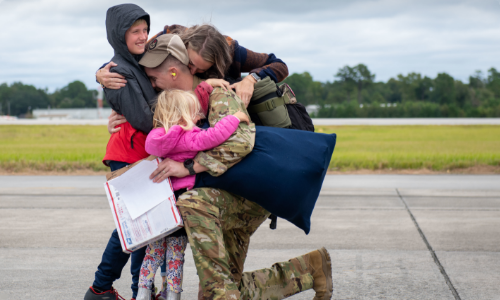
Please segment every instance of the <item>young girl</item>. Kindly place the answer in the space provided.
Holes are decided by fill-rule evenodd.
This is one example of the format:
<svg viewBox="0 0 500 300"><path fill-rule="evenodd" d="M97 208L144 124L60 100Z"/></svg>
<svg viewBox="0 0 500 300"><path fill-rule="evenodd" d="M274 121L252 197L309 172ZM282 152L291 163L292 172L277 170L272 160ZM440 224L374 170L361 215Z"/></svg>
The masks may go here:
<svg viewBox="0 0 500 300"><path fill-rule="evenodd" d="M250 123L247 115L242 112L227 116L217 123L214 127L204 130L195 126L198 120L205 117L208 109L208 98L214 86L221 86L223 81L219 79L209 79L198 86L195 91L196 93L177 90L164 91L158 96L153 121L154 128L146 138L146 150L149 154L182 162L188 159L193 159L199 151L204 151L218 146L227 140L236 130L240 122ZM179 231L167 237L154 242L148 245L141 269L139 281L139 289L137 300L151 300L151 291L157 269L163 262L165 255L167 260L167 276L159 299L180 299L184 258L184 252L186 248L187 240L184 230L180 230L185 234L178 234ZM195 181L195 174L182 178L170 178L177 197L185 191L193 188Z"/></svg>

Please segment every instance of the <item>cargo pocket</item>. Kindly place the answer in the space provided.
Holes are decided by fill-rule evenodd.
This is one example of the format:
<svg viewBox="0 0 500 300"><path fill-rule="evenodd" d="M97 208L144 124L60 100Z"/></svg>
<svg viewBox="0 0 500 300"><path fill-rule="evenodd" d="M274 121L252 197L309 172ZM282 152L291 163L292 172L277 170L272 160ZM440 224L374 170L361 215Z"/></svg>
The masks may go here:
<svg viewBox="0 0 500 300"><path fill-rule="evenodd" d="M186 208L183 215L185 227L189 228L193 248L194 246L200 254L209 258L225 258L225 249L223 241L223 235L220 222L217 217L205 211L194 209Z"/></svg>
<svg viewBox="0 0 500 300"><path fill-rule="evenodd" d="M261 121L264 126L283 128L291 127L291 121L289 116L288 111L285 105L284 105L273 108L273 110L260 112L258 115Z"/></svg>

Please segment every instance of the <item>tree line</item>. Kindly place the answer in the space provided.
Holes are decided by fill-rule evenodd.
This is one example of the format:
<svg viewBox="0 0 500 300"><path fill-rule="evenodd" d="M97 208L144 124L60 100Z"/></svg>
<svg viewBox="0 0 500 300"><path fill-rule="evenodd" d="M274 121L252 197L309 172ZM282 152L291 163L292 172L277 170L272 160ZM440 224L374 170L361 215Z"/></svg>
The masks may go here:
<svg viewBox="0 0 500 300"><path fill-rule="evenodd" d="M50 94L47 89L38 89L31 85L26 85L20 82L16 82L10 85L4 83L0 85L0 115L7 115L25 117L31 115L33 109L53 108L75 108L96 107L96 102L97 90L88 89L82 81L75 81L70 83L66 86ZM108 106L104 100L103 106Z"/></svg>
<svg viewBox="0 0 500 300"><path fill-rule="evenodd" d="M490 68L485 76L480 70L470 76L468 84L456 79L446 73L440 73L433 79L418 73L410 73L405 76L401 74L384 82L375 82L375 75L363 64L342 67L334 76L335 80L324 82L315 81L308 72L291 74L284 82L288 83L296 94L298 101L305 105L316 104L320 110L313 116L327 118L380 117L500 117L500 73L494 68ZM9 85L5 83L0 85L0 115L29 116L32 110L36 108L73 108L96 107L96 90L89 89L80 81L74 81L50 94L46 89L41 89L18 82ZM105 100L103 106L108 106Z"/></svg>
<svg viewBox="0 0 500 300"><path fill-rule="evenodd" d="M305 105L314 104L319 105L319 110L314 117L333 118L374 117L500 117L500 73L494 68L490 68L485 76L480 70L470 76L468 84L456 79L446 73L440 73L433 79L418 73L410 73L405 76L401 74L384 82L375 82L375 76L363 63L355 66L346 66L338 70L334 77L334 81L326 83L315 81L307 71L301 74L294 73L284 81L290 85L297 96L297 100Z"/></svg>

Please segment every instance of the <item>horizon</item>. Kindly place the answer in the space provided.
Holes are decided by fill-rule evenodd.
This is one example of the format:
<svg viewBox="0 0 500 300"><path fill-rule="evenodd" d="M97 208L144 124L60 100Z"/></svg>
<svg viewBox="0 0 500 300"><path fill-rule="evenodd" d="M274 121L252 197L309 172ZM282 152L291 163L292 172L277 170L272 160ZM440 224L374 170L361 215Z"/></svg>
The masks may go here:
<svg viewBox="0 0 500 300"><path fill-rule="evenodd" d="M65 87L69 84L76 81L80 81L86 86L88 90L96 90L100 87L96 82L95 87L90 87L82 80L76 79L71 81L60 87L54 88L56 89L51 90L46 87L39 87L30 83L20 81L10 82L0 82L0 85L6 84L10 86L15 83L20 83L24 85L29 85L33 86L38 89L44 90L48 93L53 93ZM309 73L314 81L317 82L326 83L341 82L341 80L332 75L333 80L320 81L315 79L313 74L307 71L300 73L290 73L289 76L294 74L298 74ZM415 74L423 75L422 77L426 76L432 79L434 79L438 74L443 73L447 74L454 78L455 81L460 81L465 84L469 84L469 78L465 81L454 77L453 75L446 72L441 72L432 77L427 76L420 73ZM397 79L398 75L407 76L413 72L405 74L400 73L394 76L392 76L385 81L381 80L374 80L373 83L387 83L391 79ZM488 74L488 70L495 67L491 67L484 72L481 70L475 70L477 71L481 71L483 81L487 78ZM475 71L471 76L476 75Z"/></svg>

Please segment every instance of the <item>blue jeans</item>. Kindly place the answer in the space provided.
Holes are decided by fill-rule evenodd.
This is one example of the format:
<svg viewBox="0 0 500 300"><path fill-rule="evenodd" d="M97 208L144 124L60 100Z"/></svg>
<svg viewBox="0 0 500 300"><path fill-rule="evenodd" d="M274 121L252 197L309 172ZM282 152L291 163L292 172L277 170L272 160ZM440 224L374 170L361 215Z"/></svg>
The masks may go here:
<svg viewBox="0 0 500 300"><path fill-rule="evenodd" d="M103 254L101 262L95 275L95 280L92 285L103 291L111 289L113 282L120 278L122 270L126 264L131 255L131 264L132 283L131 287L133 294L132 298L136 298L138 289L139 276L141 267L145 254L146 246L140 249L135 251L130 255L123 252L117 231L115 228L110 238ZM109 163L112 172L128 165L128 163L112 161Z"/></svg>
<svg viewBox="0 0 500 300"><path fill-rule="evenodd" d="M166 267L166 258L161 266L161 276L167 276Z"/></svg>

